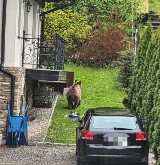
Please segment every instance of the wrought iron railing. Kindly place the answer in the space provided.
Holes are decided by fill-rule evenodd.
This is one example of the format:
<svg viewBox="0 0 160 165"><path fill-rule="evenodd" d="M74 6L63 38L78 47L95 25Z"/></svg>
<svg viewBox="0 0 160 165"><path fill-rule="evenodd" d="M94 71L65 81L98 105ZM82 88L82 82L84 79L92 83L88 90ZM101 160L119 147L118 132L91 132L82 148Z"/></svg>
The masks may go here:
<svg viewBox="0 0 160 165"><path fill-rule="evenodd" d="M28 67L31 68L38 68L39 66L39 57L40 51L39 47L40 43L40 39L39 37L35 38L30 37L30 35L25 33L24 31L23 33L23 44L22 59L22 66L28 68Z"/></svg>
<svg viewBox="0 0 160 165"><path fill-rule="evenodd" d="M22 61L22 66L28 68L42 68L58 70L62 70L64 69L65 55L65 47L66 43L64 39L57 34L55 37L55 42L52 40L48 40L41 42L40 41L40 37L34 38L30 38L29 35L24 32L23 35L23 42Z"/></svg>

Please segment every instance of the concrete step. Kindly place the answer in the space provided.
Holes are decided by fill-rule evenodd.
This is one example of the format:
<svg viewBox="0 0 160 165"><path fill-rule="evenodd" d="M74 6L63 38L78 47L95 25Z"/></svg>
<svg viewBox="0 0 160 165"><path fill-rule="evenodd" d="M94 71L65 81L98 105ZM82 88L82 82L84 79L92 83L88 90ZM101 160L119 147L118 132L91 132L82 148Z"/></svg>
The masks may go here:
<svg viewBox="0 0 160 165"><path fill-rule="evenodd" d="M148 19L155 22L160 22L160 15L154 14L148 14Z"/></svg>
<svg viewBox="0 0 160 165"><path fill-rule="evenodd" d="M151 22L152 24L152 26L157 26L155 27L160 26L160 22Z"/></svg>

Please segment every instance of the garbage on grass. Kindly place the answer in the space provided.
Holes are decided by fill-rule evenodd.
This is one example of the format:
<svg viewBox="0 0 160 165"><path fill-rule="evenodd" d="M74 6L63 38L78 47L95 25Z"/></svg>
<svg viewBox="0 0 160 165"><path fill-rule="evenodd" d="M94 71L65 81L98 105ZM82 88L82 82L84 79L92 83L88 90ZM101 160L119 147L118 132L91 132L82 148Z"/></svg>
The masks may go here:
<svg viewBox="0 0 160 165"><path fill-rule="evenodd" d="M78 122L80 117L79 115L80 114L76 112L72 112L67 116L71 118L72 118L74 122Z"/></svg>

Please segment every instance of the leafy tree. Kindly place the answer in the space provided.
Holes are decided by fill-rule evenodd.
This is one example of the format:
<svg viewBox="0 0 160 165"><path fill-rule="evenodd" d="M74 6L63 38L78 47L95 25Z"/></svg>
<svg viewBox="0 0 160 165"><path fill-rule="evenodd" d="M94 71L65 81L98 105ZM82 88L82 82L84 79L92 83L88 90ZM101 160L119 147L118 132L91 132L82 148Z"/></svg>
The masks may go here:
<svg viewBox="0 0 160 165"><path fill-rule="evenodd" d="M132 0L102 0L104 1L98 0L78 0L78 3L72 7L61 10L56 11L46 15L45 20L45 34L46 38L54 38L55 33L59 33L68 43L67 51L68 49L72 54L74 53L79 50L79 49L86 39L86 36L91 33L96 28L97 22L100 22L107 26L109 26L112 24L119 24L119 26L124 27L125 24L125 29L128 33L131 36L133 28L133 23L137 16L136 11L137 6L138 4L138 0L134 0L134 4ZM49 10L55 7L61 6L63 0L62 0L58 2L60 3L47 3L46 7L45 7L44 11Z"/></svg>
<svg viewBox="0 0 160 165"><path fill-rule="evenodd" d="M77 50L82 44L88 33L89 35L89 33L92 28L88 23L88 16L84 14L79 14L77 11L70 9L66 10L59 10L55 12L48 14L45 19L46 20L45 27L45 35L46 39L54 38L55 34L57 33L64 37L68 44L67 47L69 50L73 52Z"/></svg>
<svg viewBox="0 0 160 165"><path fill-rule="evenodd" d="M135 1L131 0L102 0L104 1L98 0L79 0L79 2L76 9L85 8L87 15L91 16L90 17L91 22L102 21L106 22L107 19L110 22L115 22L116 20L116 24L118 22L127 21L131 22L134 20L136 20L136 10L139 3L138 2L140 1L136 0Z"/></svg>

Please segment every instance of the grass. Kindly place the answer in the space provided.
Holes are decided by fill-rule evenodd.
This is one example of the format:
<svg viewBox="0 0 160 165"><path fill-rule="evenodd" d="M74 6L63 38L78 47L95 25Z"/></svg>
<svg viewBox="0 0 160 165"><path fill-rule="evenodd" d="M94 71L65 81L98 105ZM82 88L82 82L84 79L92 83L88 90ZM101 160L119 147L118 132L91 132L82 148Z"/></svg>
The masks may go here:
<svg viewBox="0 0 160 165"><path fill-rule="evenodd" d="M155 13L160 14L160 1L156 0L150 0L150 2L149 7L150 11L154 11Z"/></svg>
<svg viewBox="0 0 160 165"><path fill-rule="evenodd" d="M123 107L122 101L125 96L124 92L119 90L117 80L118 70L116 69L96 69L69 64L65 66L65 70L72 71L74 71L74 79L77 80L81 80L82 82L82 98L81 105L75 110L82 115L88 108L95 107L100 107L104 106L115 107ZM70 144L75 143L75 129L78 124L79 123L74 123L71 118L68 117L68 115L71 111L67 108L67 104L66 97L62 96L61 96L58 101L55 110L50 127L49 128L47 137L46 141L49 141L53 143L68 143Z"/></svg>

